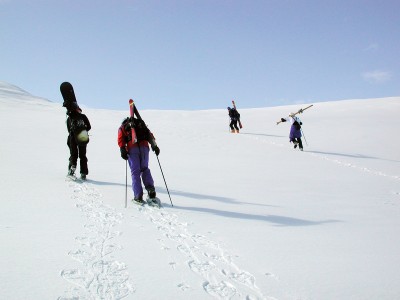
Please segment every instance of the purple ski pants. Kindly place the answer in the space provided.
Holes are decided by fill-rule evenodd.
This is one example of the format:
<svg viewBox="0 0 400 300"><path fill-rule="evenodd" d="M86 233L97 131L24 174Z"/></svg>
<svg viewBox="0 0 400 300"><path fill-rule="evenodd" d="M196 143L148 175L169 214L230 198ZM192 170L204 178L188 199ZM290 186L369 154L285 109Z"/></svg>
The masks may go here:
<svg viewBox="0 0 400 300"><path fill-rule="evenodd" d="M142 146L138 147L133 147L129 149L129 153L128 160L131 171L132 181L132 188L135 198L141 198L143 195L143 190L141 182L142 179L144 185L146 189L152 187L150 188L154 188L154 181L151 174L149 167L148 169L149 157L149 147Z"/></svg>

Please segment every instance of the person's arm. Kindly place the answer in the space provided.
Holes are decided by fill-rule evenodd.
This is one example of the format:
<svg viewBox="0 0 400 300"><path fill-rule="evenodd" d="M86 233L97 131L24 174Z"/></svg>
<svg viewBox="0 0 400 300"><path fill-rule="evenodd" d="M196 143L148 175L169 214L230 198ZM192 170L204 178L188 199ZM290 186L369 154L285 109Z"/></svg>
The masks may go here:
<svg viewBox="0 0 400 300"><path fill-rule="evenodd" d="M91 125L89 121L89 120L86 115L83 115L83 119L86 127L86 129L88 132L91 128Z"/></svg>

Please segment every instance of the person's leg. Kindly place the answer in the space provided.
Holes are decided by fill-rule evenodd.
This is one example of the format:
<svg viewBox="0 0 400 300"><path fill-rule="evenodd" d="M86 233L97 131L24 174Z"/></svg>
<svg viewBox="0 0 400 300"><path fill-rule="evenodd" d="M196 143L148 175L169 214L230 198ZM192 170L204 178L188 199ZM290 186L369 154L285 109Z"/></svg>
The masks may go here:
<svg viewBox="0 0 400 300"><path fill-rule="evenodd" d="M302 150L303 150L303 146L301 138L297 138L297 141L299 145L299 149Z"/></svg>
<svg viewBox="0 0 400 300"><path fill-rule="evenodd" d="M79 151L80 167L80 171L81 175L88 175L88 166L87 164L88 160L86 156L86 149L87 145L81 145L79 146L78 147Z"/></svg>
<svg viewBox="0 0 400 300"><path fill-rule="evenodd" d="M235 121L234 122L234 126L237 132L239 131L239 130L237 123L239 122Z"/></svg>
<svg viewBox="0 0 400 300"><path fill-rule="evenodd" d="M149 198L154 198L156 195L154 184L154 181L149 168L148 169L149 157L149 148L147 147L142 147L144 146L140 147L141 163L141 175L143 183L145 187L149 194Z"/></svg>
<svg viewBox="0 0 400 300"><path fill-rule="evenodd" d="M70 175L74 175L77 163L78 155L78 147L73 137L69 136L68 136L67 140L67 144L69 148L70 152L68 171L69 176Z"/></svg>
<svg viewBox="0 0 400 300"><path fill-rule="evenodd" d="M134 194L134 198L137 199L142 199L143 195L143 190L141 182L141 174L139 147L134 147L130 149L129 148L128 162L131 170L132 184L132 189Z"/></svg>
<svg viewBox="0 0 400 300"><path fill-rule="evenodd" d="M229 125L231 129L231 132L234 132L234 121L231 121Z"/></svg>

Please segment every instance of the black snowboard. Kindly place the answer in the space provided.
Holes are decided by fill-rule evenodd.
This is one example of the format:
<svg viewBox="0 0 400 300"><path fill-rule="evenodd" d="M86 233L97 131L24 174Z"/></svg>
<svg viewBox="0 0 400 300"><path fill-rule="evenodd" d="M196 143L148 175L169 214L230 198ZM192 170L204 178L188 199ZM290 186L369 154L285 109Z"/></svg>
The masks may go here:
<svg viewBox="0 0 400 300"><path fill-rule="evenodd" d="M63 99L64 99L63 106L67 108L67 110L72 110L76 107L78 107L77 101L75 95L73 87L69 82L64 82L60 85L60 89Z"/></svg>

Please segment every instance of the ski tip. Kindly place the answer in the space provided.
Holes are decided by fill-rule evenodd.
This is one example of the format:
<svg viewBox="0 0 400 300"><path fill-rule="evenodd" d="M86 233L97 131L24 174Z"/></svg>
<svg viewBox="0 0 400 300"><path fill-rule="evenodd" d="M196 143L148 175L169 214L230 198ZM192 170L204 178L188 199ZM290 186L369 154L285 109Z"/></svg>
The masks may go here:
<svg viewBox="0 0 400 300"><path fill-rule="evenodd" d="M130 200L133 202L131 203L141 206L145 206L143 205L147 203L146 202L142 200L143 201L138 201L134 199Z"/></svg>
<svg viewBox="0 0 400 300"><path fill-rule="evenodd" d="M159 198L155 197L156 198L147 198L146 201L149 206L161 208L162 207L161 200Z"/></svg>

